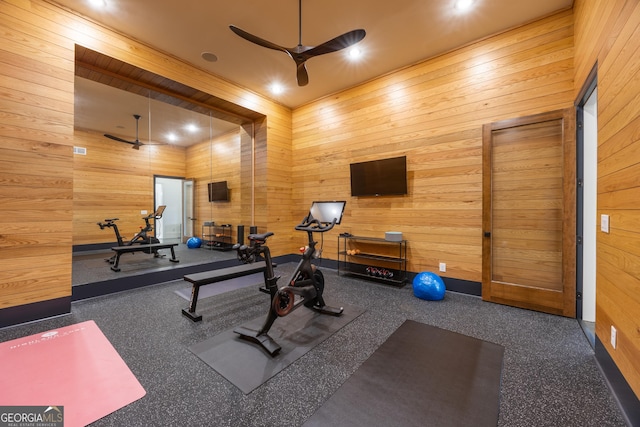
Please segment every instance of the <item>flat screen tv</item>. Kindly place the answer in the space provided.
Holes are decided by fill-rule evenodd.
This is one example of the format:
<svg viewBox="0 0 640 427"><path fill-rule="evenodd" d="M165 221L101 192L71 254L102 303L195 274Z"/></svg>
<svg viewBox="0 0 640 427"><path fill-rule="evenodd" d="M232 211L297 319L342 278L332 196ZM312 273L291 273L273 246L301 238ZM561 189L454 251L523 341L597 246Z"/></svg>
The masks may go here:
<svg viewBox="0 0 640 427"><path fill-rule="evenodd" d="M229 201L229 191L227 185L227 181L221 181L215 182L208 183L208 194L209 202L225 201Z"/></svg>
<svg viewBox="0 0 640 427"><path fill-rule="evenodd" d="M351 182L351 196L357 196L404 195L408 193L407 184L407 179L406 156L397 157L350 164Z"/></svg>
<svg viewBox="0 0 640 427"><path fill-rule="evenodd" d="M309 215L322 223L328 224L332 223L335 218L336 224L340 224L343 214L346 202L344 201L314 201L311 206Z"/></svg>

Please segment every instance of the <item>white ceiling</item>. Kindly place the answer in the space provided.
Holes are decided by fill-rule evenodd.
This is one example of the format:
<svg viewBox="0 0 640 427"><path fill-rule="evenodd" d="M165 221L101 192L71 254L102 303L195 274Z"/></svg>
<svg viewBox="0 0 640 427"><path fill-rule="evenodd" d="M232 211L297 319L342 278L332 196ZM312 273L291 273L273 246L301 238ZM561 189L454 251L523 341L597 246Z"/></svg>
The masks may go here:
<svg viewBox="0 0 640 427"><path fill-rule="evenodd" d="M349 31L361 28L368 34L358 45L364 57L357 63L347 61L344 50L310 59L307 63L309 85L297 87L295 62L284 53L255 45L239 37L228 28L232 24L261 38L285 47L295 47L298 43L299 21L298 0L266 1L262 0L52 0L69 9L210 72L292 108L370 80L376 77L435 56L480 39L571 7L574 0L475 0L471 10L463 14L454 8L454 0L302 0L302 45L315 46ZM276 80L286 88L281 95L272 95L268 88ZM202 52L212 52L217 58L216 62L204 61ZM100 2L104 7L96 8L91 5Z"/></svg>

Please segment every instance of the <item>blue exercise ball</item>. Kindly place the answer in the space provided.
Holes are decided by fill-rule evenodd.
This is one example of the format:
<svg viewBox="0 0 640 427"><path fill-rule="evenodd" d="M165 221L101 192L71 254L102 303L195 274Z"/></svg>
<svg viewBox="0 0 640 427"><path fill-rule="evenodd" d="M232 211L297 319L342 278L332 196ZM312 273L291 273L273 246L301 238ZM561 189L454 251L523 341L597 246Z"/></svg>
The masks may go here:
<svg viewBox="0 0 640 427"><path fill-rule="evenodd" d="M421 272L414 277L413 284L413 291L415 296L421 299L434 301L443 299L445 294L446 288L442 278L431 272Z"/></svg>
<svg viewBox="0 0 640 427"><path fill-rule="evenodd" d="M190 248L200 248L202 244L202 240L200 238L196 237L192 237L187 240L187 247Z"/></svg>

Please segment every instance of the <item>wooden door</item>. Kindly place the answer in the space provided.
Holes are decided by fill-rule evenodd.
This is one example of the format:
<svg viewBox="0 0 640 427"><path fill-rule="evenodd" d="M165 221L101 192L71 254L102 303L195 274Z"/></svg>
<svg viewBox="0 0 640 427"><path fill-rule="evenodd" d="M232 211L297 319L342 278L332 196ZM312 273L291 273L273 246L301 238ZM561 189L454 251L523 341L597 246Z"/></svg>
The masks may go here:
<svg viewBox="0 0 640 427"><path fill-rule="evenodd" d="M576 161L575 150L575 122L573 108L489 124L483 127L483 271L482 298L488 301L575 318L575 234L576 185L575 178Z"/></svg>

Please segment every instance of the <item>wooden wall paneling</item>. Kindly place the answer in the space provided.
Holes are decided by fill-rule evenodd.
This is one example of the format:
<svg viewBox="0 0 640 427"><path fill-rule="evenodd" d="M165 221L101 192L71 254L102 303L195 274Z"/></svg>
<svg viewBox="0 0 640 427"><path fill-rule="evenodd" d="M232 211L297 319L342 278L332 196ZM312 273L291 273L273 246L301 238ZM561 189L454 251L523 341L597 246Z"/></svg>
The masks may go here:
<svg viewBox="0 0 640 427"><path fill-rule="evenodd" d="M5 1L0 12L0 26L2 30L0 86L7 95L5 100L13 105L2 105L0 149L4 160L10 152L23 152L24 162L21 175L2 175L4 189L32 187L60 188L60 183L66 183L66 192L51 191L44 199L2 204L3 213L12 218L7 228L27 236L32 229L36 234L43 228L54 228L60 232L57 246L43 254L31 238L20 241L3 232L4 248L11 247L10 257L2 260L5 266L0 284L2 288L1 308L48 300L71 294L71 245L100 242L99 230L93 219L105 216L93 209L101 202L92 197L99 183L114 180L112 168L108 173L80 168L74 172L73 165L79 160L72 155L71 145L84 145L84 137L75 137L73 131L73 92L75 44L79 44L168 77L236 104L270 116L269 128L264 127L260 133L263 155L257 160L266 162L269 147L266 140L273 134L278 143L287 145L291 137L290 113L288 109L146 46L84 19L51 3L39 0ZM150 169L164 175L184 176L184 166L160 156ZM152 173L141 173L141 166L131 165L136 186L149 188L149 194L139 203L152 206ZM31 279L16 282L17 278L28 270L47 278L47 286L38 282L33 293L20 294L18 289L27 289ZM125 218L136 223L140 222L139 206L123 201L122 209L132 211ZM61 152L60 147L64 148L62 153L64 166L57 165L46 155ZM262 211L268 211L269 203L266 186L259 199L265 204ZM113 203L111 207L116 208L120 198L112 194L107 196ZM75 194L71 184L76 175L79 179ZM258 165L263 169L262 182L266 182L266 165ZM34 257L23 258L23 248ZM37 256L39 268L34 270L33 261ZM47 209L33 209L38 202ZM281 206L285 200L284 195L276 202ZM101 153L93 147L89 147L91 153ZM264 226L268 227L269 218L265 215ZM127 179L121 172L118 178ZM278 168L286 170L286 165Z"/></svg>
<svg viewBox="0 0 640 427"><path fill-rule="evenodd" d="M293 179L304 183L293 191L294 206L318 197L347 200L347 214L338 230L382 238L385 231L402 230L409 241L409 271L438 271L438 262L447 262L447 277L481 282L481 202L482 188L481 128L484 122L565 108L571 105L573 93L573 22L571 12L563 12L546 19L482 41L380 78L362 86L296 109L293 114L294 164ZM349 162L407 154L410 195L401 197L355 198L350 196L349 179ZM330 248L324 256L335 257L336 248ZM309 174L308 169L313 165L314 172Z"/></svg>
<svg viewBox="0 0 640 427"><path fill-rule="evenodd" d="M0 206L0 309L47 300L68 298L71 293L71 222L72 196L71 150L73 118L73 62L68 59L68 51L59 45L60 38L46 39L37 22L32 22L19 6L7 3L0 12L0 25L3 41L0 45L0 88L4 95L0 108Z"/></svg>
<svg viewBox="0 0 640 427"><path fill-rule="evenodd" d="M598 215L605 214L610 215L610 233L597 233L596 334L637 396L640 396L640 367L637 363L640 351L640 322L637 293L640 272L636 266L640 253L636 243L640 237L640 209L629 198L637 198L640 192L636 173L640 167L640 134L638 125L640 121L640 84L638 79L640 72L638 36L640 32L640 3L633 1L590 2L578 0L575 6L576 37L575 76L575 92L579 93L590 68L598 62ZM618 329L618 344L615 350L610 343L610 333L612 324Z"/></svg>

